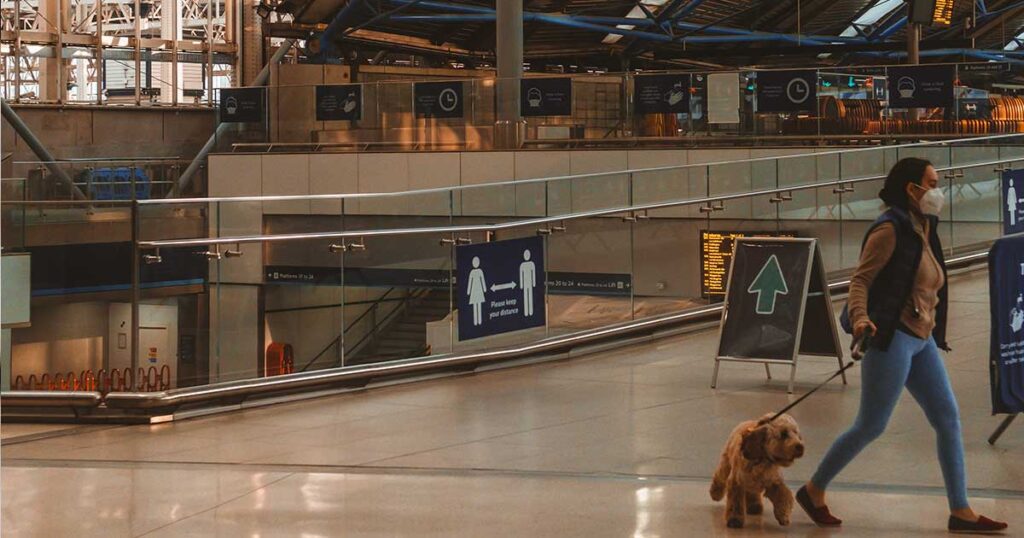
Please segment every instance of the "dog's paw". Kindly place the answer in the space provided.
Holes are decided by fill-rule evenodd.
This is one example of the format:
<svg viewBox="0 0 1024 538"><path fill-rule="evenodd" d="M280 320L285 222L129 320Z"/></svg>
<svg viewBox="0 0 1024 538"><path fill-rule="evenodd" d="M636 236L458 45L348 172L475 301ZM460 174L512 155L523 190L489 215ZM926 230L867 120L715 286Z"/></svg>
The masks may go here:
<svg viewBox="0 0 1024 538"><path fill-rule="evenodd" d="M727 521L727 527L732 528L743 528L744 524L743 520L739 518L729 518Z"/></svg>
<svg viewBox="0 0 1024 538"><path fill-rule="evenodd" d="M778 523L782 526L788 526L790 523L790 519L789 515L777 515L776 518Z"/></svg>
<svg viewBox="0 0 1024 538"><path fill-rule="evenodd" d="M763 505L759 503L749 503L748 501L747 508L747 514L752 515L761 515L764 509Z"/></svg>
<svg viewBox="0 0 1024 538"><path fill-rule="evenodd" d="M720 501L724 498L725 492L725 488L723 484L713 483L711 487L709 492L711 497L713 501Z"/></svg>

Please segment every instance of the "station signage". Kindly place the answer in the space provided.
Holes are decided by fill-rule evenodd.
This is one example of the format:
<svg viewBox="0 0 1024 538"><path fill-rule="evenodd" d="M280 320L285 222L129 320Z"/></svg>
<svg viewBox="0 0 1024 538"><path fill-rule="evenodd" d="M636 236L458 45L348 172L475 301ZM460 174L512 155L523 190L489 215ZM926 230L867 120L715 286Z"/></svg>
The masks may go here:
<svg viewBox="0 0 1024 538"><path fill-rule="evenodd" d="M794 112L814 112L817 108L817 94L818 76L816 70L787 70L783 71L763 71L757 73L756 89L757 107L757 112L775 112L779 113Z"/></svg>
<svg viewBox="0 0 1024 538"><path fill-rule="evenodd" d="M954 91L955 65L922 65L920 66L907 66L889 67L887 71L889 95L888 107L895 108L952 107L955 102Z"/></svg>
<svg viewBox="0 0 1024 538"><path fill-rule="evenodd" d="M417 117L434 118L463 118L464 103L463 81L446 81L444 82L423 82L414 84L414 112Z"/></svg>
<svg viewBox="0 0 1024 538"><path fill-rule="evenodd" d="M932 26L950 26L952 19L955 0L908 0L908 16L909 22L922 24Z"/></svg>
<svg viewBox="0 0 1024 538"><path fill-rule="evenodd" d="M546 324L545 299L546 285L543 238L538 236L525 238L458 246L456 250L456 299L458 307L458 336L461 341L542 326Z"/></svg>
<svg viewBox="0 0 1024 538"><path fill-rule="evenodd" d="M568 116L572 114L572 78L553 78L541 77L539 78L523 78L520 82L520 105L521 115L525 117L546 116Z"/></svg>
<svg viewBox="0 0 1024 538"><path fill-rule="evenodd" d="M1009 62L987 62L985 63L976 63L960 64L958 67L959 71L963 73L981 73L1004 72L1011 70Z"/></svg>
<svg viewBox="0 0 1024 538"><path fill-rule="evenodd" d="M667 74L663 75L650 75L638 76L634 78L635 111L642 114L667 113L688 113L690 101L690 84L689 75Z"/></svg>
<svg viewBox="0 0 1024 538"><path fill-rule="evenodd" d="M747 237L796 237L795 232L721 231L700 231L701 292L704 297L723 296L726 292L728 272L732 257L734 245L737 240Z"/></svg>
<svg viewBox="0 0 1024 538"><path fill-rule="evenodd" d="M357 121L361 119L363 103L362 98L362 86L358 84L348 84L344 85L318 85L315 90L316 106L316 121Z"/></svg>
<svg viewBox="0 0 1024 538"><path fill-rule="evenodd" d="M709 124L727 124L740 122L739 112L740 108L740 85L738 73L710 73L707 80L707 115Z"/></svg>
<svg viewBox="0 0 1024 538"><path fill-rule="evenodd" d="M712 387L717 385L718 361L790 363L791 369L789 393L793 392L793 382L798 354L836 357L842 366L842 354L820 252L815 239L781 238L746 238L736 240L720 328L720 336Z"/></svg>
<svg viewBox="0 0 1024 538"><path fill-rule="evenodd" d="M1009 170L1002 173L1002 195L1003 231L1004 235L1024 233L1024 170Z"/></svg>
<svg viewBox="0 0 1024 538"><path fill-rule="evenodd" d="M989 289L991 334L990 345L990 383L993 414L1000 413L1024 413L1024 235L1014 235L997 240L990 251L988 263L990 284Z"/></svg>
<svg viewBox="0 0 1024 538"><path fill-rule="evenodd" d="M263 121L266 107L266 95L265 88L225 88L220 90L219 119L221 123L254 123Z"/></svg>

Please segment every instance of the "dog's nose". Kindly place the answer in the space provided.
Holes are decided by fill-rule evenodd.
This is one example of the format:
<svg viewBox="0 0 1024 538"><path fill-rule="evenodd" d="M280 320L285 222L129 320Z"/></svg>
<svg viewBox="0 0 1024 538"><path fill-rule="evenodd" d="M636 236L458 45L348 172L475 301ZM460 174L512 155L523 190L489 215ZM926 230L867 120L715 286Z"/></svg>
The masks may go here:
<svg viewBox="0 0 1024 538"><path fill-rule="evenodd" d="M795 447L795 453L796 457L802 457L805 449L803 444L797 444Z"/></svg>

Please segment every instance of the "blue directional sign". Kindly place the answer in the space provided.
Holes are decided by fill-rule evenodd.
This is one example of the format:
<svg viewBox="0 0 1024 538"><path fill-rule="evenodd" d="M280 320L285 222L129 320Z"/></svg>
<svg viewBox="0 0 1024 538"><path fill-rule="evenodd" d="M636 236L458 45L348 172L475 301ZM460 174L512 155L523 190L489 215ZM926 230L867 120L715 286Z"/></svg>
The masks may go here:
<svg viewBox="0 0 1024 538"><path fill-rule="evenodd" d="M1002 201L1001 208L1004 234L1008 235L1024 232L1024 170L1011 170L1003 173L1002 180Z"/></svg>
<svg viewBox="0 0 1024 538"><path fill-rule="evenodd" d="M545 325L545 290L546 280L542 237L525 238L461 246L456 248L456 281L455 292L457 296L459 340L467 340Z"/></svg>
<svg viewBox="0 0 1024 538"><path fill-rule="evenodd" d="M990 355L990 376L993 413L1015 413L1024 412L1024 234L1002 238L996 241L989 254L991 342Z"/></svg>

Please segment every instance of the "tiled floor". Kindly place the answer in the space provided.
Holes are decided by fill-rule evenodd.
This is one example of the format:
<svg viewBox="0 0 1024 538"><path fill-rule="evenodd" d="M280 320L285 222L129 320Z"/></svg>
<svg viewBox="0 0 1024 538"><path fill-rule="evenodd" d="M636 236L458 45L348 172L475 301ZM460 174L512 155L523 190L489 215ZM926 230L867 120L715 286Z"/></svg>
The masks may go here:
<svg viewBox="0 0 1024 538"><path fill-rule="evenodd" d="M649 344L567 361L434 380L161 425L82 429L65 435L20 442L6 431L1 451L4 536L364 536L702 536L723 535L722 506L707 498L706 487L723 441L736 423L787 404L782 368L775 382L766 382L760 365L724 364L718 391L708 388L717 333L706 331ZM834 509L847 520L843 536L944 536L945 502L930 427L909 395L899 405L888 431L839 477L832 499ZM954 278L951 352L947 362L962 410L969 479L975 506L986 514L1011 520L1015 530L1024 529L1024 424L1014 424L996 448L985 441L1000 419L989 415L987 356L987 281L984 272ZM785 473L794 484L807 478L831 441L851 421L856 411L859 377L855 370L847 387L833 383L793 411L808 443L808 454ZM782 529L769 517L753 518L748 530L728 535L829 535L798 513L789 529ZM835 360L808 358L798 366L798 393L828 376L835 369Z"/></svg>

